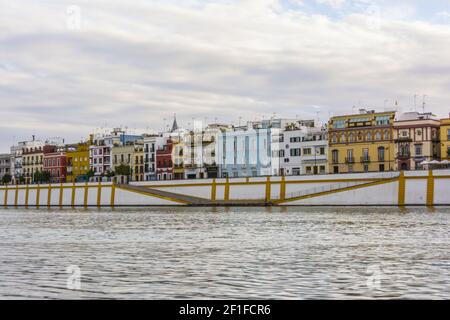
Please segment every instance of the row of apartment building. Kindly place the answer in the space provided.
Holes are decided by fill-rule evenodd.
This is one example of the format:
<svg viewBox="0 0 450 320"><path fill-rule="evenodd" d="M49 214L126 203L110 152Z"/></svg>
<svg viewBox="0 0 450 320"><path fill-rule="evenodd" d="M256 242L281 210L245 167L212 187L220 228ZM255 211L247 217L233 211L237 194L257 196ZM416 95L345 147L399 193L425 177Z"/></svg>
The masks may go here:
<svg viewBox="0 0 450 320"><path fill-rule="evenodd" d="M35 183L36 172L47 172L51 182L99 181L112 180L121 183L130 181L174 180L225 177L238 177L308 175L362 172L375 172L422 169L424 163L432 162L443 165L448 164L450 159L450 119L438 119L431 113L409 112L405 113L368 111L363 109L357 114L332 117L326 125L320 126L312 120L277 119L249 122L242 126L235 126L223 124L211 124L204 126L198 122L191 131L179 128L175 119L170 131L156 134L131 135L119 128L107 134L91 134L86 141L74 144L66 144L63 139L54 138L44 141L34 139L12 146L10 153L0 155L0 177L11 174L13 183Z"/></svg>

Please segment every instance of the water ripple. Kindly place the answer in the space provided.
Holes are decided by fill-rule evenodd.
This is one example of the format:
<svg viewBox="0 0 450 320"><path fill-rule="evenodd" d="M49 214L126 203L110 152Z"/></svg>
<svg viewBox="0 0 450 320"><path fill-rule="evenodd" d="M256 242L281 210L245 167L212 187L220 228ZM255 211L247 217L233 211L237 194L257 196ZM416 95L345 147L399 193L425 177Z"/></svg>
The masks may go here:
<svg viewBox="0 0 450 320"><path fill-rule="evenodd" d="M198 208L152 208L148 209L84 210L64 210L60 211L0 209L0 297L4 299L286 299L423 299L448 299L450 290L450 241L449 236L450 208L401 210L390 208ZM81 290L67 289L67 266L77 265L81 271Z"/></svg>

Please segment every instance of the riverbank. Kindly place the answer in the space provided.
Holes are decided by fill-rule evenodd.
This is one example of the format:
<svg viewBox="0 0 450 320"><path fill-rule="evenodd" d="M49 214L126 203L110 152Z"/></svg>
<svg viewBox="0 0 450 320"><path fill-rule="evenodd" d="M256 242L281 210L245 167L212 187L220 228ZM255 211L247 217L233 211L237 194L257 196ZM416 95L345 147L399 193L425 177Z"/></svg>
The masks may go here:
<svg viewBox="0 0 450 320"><path fill-rule="evenodd" d="M346 174L311 176L265 177L225 179L186 180L141 182L129 184L96 183L53 184L6 186L0 187L0 198L4 207L60 208L67 207L97 207L162 206L200 206L204 207L237 206L398 206L443 206L450 205L448 194L450 187L450 170L420 171Z"/></svg>

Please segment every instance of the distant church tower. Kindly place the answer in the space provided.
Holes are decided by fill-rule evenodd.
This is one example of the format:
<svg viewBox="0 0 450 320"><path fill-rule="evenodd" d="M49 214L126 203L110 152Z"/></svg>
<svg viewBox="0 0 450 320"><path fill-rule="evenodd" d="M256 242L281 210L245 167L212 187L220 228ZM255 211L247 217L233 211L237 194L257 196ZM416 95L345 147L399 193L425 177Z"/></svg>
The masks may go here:
<svg viewBox="0 0 450 320"><path fill-rule="evenodd" d="M176 119L176 114L174 114L174 120L172 126L171 132L174 132L179 129L178 126Z"/></svg>

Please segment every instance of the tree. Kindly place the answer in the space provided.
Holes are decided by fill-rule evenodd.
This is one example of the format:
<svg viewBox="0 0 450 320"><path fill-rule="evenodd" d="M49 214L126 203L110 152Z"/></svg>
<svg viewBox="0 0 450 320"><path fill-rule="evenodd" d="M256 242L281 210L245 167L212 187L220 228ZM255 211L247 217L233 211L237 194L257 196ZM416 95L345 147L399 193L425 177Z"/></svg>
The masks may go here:
<svg viewBox="0 0 450 320"><path fill-rule="evenodd" d="M46 171L36 171L33 176L33 179L35 183L46 183L50 182L50 178L51 178L50 172Z"/></svg>
<svg viewBox="0 0 450 320"><path fill-rule="evenodd" d="M126 176L127 178L128 181L131 174L131 167L129 165L121 164L115 168L115 175L122 176Z"/></svg>
<svg viewBox="0 0 450 320"><path fill-rule="evenodd" d="M11 183L12 179L12 176L9 174L5 174L2 178L2 184L6 185L7 184Z"/></svg>
<svg viewBox="0 0 450 320"><path fill-rule="evenodd" d="M18 178L18 180L20 184L24 184L26 180L24 176L22 175L21 174Z"/></svg>
<svg viewBox="0 0 450 320"><path fill-rule="evenodd" d="M87 177L90 178L94 176L95 174L95 173L91 168L86 174Z"/></svg>
<svg viewBox="0 0 450 320"><path fill-rule="evenodd" d="M42 173L42 181L43 183L47 183L50 182L51 178L50 172L49 171L45 171L43 172Z"/></svg>
<svg viewBox="0 0 450 320"><path fill-rule="evenodd" d="M36 183L40 183L42 179L42 173L40 171L36 171L35 173L34 171L33 177L33 181Z"/></svg>
<svg viewBox="0 0 450 320"><path fill-rule="evenodd" d="M115 172L113 171L107 171L105 175L106 177L111 178L115 176Z"/></svg>

